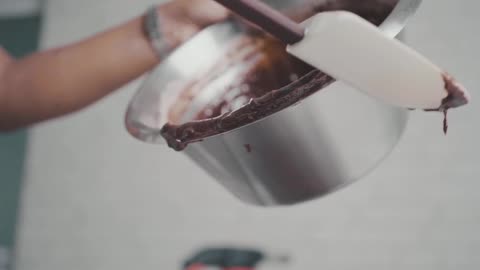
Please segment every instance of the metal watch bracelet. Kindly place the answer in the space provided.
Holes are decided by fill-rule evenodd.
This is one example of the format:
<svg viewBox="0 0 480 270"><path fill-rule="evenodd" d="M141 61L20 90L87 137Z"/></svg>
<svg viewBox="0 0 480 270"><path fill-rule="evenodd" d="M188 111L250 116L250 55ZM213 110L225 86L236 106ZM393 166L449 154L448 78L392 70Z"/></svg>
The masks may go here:
<svg viewBox="0 0 480 270"><path fill-rule="evenodd" d="M166 41L163 37L162 32L160 28L160 18L159 18L157 6L151 6L147 11L145 15L144 24L144 30L148 37L154 50L159 58L165 58L171 51L171 46Z"/></svg>

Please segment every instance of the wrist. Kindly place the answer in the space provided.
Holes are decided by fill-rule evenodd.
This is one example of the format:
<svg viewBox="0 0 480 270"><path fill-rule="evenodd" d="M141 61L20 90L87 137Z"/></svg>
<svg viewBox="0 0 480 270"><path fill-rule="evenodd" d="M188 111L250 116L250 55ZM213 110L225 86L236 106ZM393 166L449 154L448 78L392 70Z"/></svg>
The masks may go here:
<svg viewBox="0 0 480 270"><path fill-rule="evenodd" d="M143 31L149 42L153 51L155 52L159 59L165 58L175 47L170 38L168 38L166 34L164 21L159 12L159 8L155 6L151 6L146 12L142 19L143 23Z"/></svg>

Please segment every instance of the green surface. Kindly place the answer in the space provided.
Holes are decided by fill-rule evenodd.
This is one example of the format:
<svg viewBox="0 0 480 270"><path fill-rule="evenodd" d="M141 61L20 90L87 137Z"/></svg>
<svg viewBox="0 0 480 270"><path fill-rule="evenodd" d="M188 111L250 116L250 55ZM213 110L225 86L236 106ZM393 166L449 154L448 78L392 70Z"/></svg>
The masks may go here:
<svg viewBox="0 0 480 270"><path fill-rule="evenodd" d="M27 136L26 130L7 134L0 134L0 248L12 249L14 242L15 228L23 169ZM13 19L0 19L0 45L16 57L21 57L35 50L38 43L40 24L40 17L33 17ZM0 253L5 252L5 249L2 249ZM4 266L0 265L1 270Z"/></svg>

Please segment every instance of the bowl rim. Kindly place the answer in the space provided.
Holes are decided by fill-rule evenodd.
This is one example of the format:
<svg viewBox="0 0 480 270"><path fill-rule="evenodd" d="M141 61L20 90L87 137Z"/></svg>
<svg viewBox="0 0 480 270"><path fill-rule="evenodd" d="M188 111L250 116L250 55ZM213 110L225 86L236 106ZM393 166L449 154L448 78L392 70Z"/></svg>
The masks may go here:
<svg viewBox="0 0 480 270"><path fill-rule="evenodd" d="M159 136L161 128L148 126L140 121L135 120L131 115L133 105L137 97L140 96L145 86L153 77L157 76L158 71L161 70L170 63L171 58L188 48L191 44L223 26L230 25L233 30L236 26L230 22L226 21L208 27L202 30L189 40L178 47L164 60L158 64L144 80L129 102L124 117L124 125L130 135L139 140L147 143L156 144L166 144L163 138L157 139L152 139L152 136ZM421 5L422 0L398 0L395 6L385 20L378 26L386 36L393 38L397 37L405 27ZM204 139L210 139L218 136L227 134L265 120L285 110L285 109L262 118L255 121L228 131L210 136ZM321 90L323 91L334 85L341 84L341 81L335 81Z"/></svg>

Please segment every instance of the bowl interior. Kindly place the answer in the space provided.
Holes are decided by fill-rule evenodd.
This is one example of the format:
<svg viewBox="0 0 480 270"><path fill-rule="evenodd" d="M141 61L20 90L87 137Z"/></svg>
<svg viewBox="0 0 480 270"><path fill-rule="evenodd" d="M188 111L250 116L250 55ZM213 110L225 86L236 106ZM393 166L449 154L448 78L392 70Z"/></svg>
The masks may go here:
<svg viewBox="0 0 480 270"><path fill-rule="evenodd" d="M265 34L236 21L228 21L206 29L178 49L152 72L130 104L126 117L126 125L129 132L138 139L152 143L164 143L160 130L167 122L179 125L193 121L209 119L216 116L239 109L251 99L265 95L273 90L285 87L313 70L310 66L288 55L284 49L284 45ZM303 0L301 1L273 1L275 6L297 21L302 21L320 11L337 10L347 10L353 12L382 27L391 35L396 35L394 28L387 25L400 25L400 21L395 22L394 11L406 0L341 0L333 1Z"/></svg>

